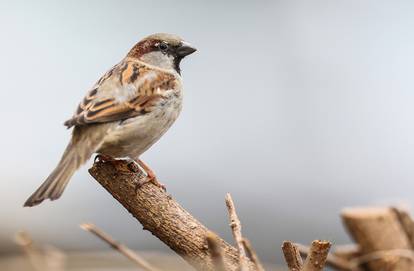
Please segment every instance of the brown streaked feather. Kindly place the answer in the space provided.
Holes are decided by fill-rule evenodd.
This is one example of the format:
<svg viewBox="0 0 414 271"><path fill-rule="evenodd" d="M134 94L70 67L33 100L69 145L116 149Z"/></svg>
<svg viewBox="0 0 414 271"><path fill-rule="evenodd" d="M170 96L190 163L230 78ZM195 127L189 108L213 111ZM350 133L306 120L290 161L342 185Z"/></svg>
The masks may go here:
<svg viewBox="0 0 414 271"><path fill-rule="evenodd" d="M139 68L138 64L131 64L124 67L126 68L122 70L120 78L120 82L124 85L124 84L133 83L137 78Z"/></svg>
<svg viewBox="0 0 414 271"><path fill-rule="evenodd" d="M164 98L164 93L169 90L175 89L175 85L178 83L175 75L167 72L149 67L134 60L130 60L126 59L117 65L102 77L90 92L86 96L79 105L73 117L64 123L69 128L75 125L82 125L94 123L101 123L119 120L137 116L151 111L151 107Z"/></svg>

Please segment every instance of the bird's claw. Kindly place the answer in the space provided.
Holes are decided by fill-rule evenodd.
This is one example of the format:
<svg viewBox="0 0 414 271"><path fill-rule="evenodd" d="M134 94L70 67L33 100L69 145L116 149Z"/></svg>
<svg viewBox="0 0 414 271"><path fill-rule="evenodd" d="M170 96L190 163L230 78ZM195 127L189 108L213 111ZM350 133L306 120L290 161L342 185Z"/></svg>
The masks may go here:
<svg viewBox="0 0 414 271"><path fill-rule="evenodd" d="M157 178L155 176L151 178L149 178L148 182L151 182L156 186L160 188L164 191L166 191L166 187L163 183L159 182Z"/></svg>
<svg viewBox="0 0 414 271"><path fill-rule="evenodd" d="M94 163L101 162L120 161L122 160L126 162L127 167L129 171L138 175L136 179L135 186L135 193L145 184L149 182L162 189L166 191L165 185L159 182L156 176L152 170L141 160L137 161L133 159L128 157L119 159L115 159L107 155L99 154L94 159Z"/></svg>
<svg viewBox="0 0 414 271"><path fill-rule="evenodd" d="M166 186L158 181L158 179L154 176L146 176L144 177L139 179L135 184L135 190L136 194L137 192L143 185L147 183L151 183L160 188L164 191L166 191Z"/></svg>

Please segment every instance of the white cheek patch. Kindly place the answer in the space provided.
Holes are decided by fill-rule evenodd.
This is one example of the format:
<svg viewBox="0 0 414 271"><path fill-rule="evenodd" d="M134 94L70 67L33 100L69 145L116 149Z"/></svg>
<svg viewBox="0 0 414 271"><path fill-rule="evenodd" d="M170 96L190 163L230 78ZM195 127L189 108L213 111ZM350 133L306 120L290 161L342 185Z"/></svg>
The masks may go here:
<svg viewBox="0 0 414 271"><path fill-rule="evenodd" d="M141 60L151 65L152 65L165 69L170 69L174 68L174 60L173 56L165 54L159 51L154 51L156 52L151 52L146 54L141 57Z"/></svg>

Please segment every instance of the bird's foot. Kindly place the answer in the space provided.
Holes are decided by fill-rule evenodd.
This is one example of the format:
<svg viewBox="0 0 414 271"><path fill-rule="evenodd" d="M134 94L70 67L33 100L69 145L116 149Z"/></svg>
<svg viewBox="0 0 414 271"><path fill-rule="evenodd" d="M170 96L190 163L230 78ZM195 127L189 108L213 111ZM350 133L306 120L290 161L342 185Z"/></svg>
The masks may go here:
<svg viewBox="0 0 414 271"><path fill-rule="evenodd" d="M144 184L148 183L152 183L156 186L166 191L166 188L164 184L160 183L156 177L155 176L151 177L148 177L147 175L147 177L139 179L140 180L136 182L135 187L135 191L137 192Z"/></svg>
<svg viewBox="0 0 414 271"><path fill-rule="evenodd" d="M135 160L129 157L119 158L114 158L110 156L102 154L98 154L94 160L95 163L104 162L102 163L109 162L113 162L115 165L117 161L119 162L123 161L126 162L127 170L134 173L138 175L137 181L135 183L135 192L139 189L145 184L149 182L166 191L165 185L159 182L155 174L151 168L143 161L139 159ZM122 168L125 170L125 167Z"/></svg>
<svg viewBox="0 0 414 271"><path fill-rule="evenodd" d="M135 164L147 175L143 178L139 178L141 179L136 183L136 190L137 190L142 187L145 183L151 182L152 183L158 187L166 191L166 189L165 185L159 182L155 174L152 170L146 163L139 159L136 162L134 159Z"/></svg>

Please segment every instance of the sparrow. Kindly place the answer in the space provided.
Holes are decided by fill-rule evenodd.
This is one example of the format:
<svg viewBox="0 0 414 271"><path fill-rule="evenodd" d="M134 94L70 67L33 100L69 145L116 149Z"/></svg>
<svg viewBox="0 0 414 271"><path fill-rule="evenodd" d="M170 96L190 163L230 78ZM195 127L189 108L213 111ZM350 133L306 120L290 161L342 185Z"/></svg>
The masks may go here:
<svg viewBox="0 0 414 271"><path fill-rule="evenodd" d="M73 116L63 124L69 128L73 127L72 137L62 156L60 162L39 188L27 199L23 206L36 206L46 199L55 200L61 196L70 179L77 169L82 165L95 153L106 159L135 159L137 165L144 169L149 180L156 180L154 173L139 157L155 143L171 126L177 118L182 108L182 83L180 65L182 59L197 50L178 36L164 33L158 33L146 37L133 46L124 59L102 76L82 100Z"/></svg>

